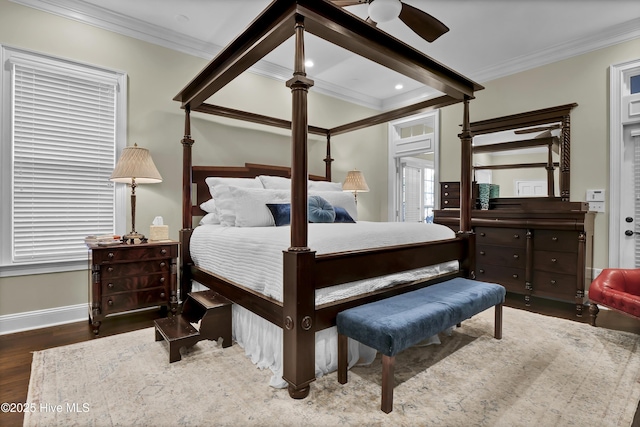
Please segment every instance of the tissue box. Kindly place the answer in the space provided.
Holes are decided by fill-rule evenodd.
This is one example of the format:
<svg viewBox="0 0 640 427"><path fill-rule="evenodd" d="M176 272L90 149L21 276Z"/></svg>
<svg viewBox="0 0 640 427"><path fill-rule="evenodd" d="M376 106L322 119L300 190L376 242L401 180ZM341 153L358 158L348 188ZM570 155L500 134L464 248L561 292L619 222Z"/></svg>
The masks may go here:
<svg viewBox="0 0 640 427"><path fill-rule="evenodd" d="M150 235L149 240L152 241L169 240L169 234L168 225L150 225Z"/></svg>

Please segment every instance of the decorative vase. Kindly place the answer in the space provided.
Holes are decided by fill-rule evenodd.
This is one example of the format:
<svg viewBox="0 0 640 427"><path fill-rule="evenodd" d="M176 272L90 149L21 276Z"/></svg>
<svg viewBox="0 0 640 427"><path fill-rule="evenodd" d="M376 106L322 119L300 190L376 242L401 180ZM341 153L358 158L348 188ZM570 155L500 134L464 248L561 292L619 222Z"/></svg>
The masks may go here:
<svg viewBox="0 0 640 427"><path fill-rule="evenodd" d="M491 184L480 183L478 186L480 205L481 210L488 210L489 208L490 188Z"/></svg>
<svg viewBox="0 0 640 427"><path fill-rule="evenodd" d="M499 197L500 187L499 185L495 184L490 184L490 188L489 197L490 199L497 198Z"/></svg>

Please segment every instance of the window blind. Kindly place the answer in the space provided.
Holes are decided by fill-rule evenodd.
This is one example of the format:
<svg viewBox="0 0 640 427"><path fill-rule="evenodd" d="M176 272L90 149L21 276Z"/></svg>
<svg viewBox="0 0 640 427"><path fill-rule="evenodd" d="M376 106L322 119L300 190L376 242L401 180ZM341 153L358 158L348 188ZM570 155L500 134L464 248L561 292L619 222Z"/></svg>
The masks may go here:
<svg viewBox="0 0 640 427"><path fill-rule="evenodd" d="M87 235L112 234L114 230L115 193L113 184L109 180L115 161L116 115L116 96L117 84L106 82L87 73L85 78L80 74L57 72L51 68L12 63L13 141L12 250L13 263L87 259L87 250L83 240Z"/></svg>
<svg viewBox="0 0 640 427"><path fill-rule="evenodd" d="M403 222L423 222L425 218L422 218L422 200L423 196L422 191L422 176L421 169L403 164L404 190L404 209Z"/></svg>

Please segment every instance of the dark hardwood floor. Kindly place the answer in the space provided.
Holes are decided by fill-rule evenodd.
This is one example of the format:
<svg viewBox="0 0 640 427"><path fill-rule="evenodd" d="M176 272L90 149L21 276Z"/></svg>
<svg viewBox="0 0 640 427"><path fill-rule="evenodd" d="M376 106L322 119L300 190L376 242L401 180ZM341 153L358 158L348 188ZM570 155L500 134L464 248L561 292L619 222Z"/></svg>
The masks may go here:
<svg viewBox="0 0 640 427"><path fill-rule="evenodd" d="M131 314L109 317L103 323L98 337L94 336L88 322L80 322L12 334L0 335L0 402L25 403L27 396L32 356L32 352L94 339L154 326L152 321L163 316L159 310L150 310ZM601 310L598 319L598 326L640 334L640 321L609 310ZM588 312L580 319L576 318L573 306L565 304L543 301L535 301L536 310L545 314L577 321L588 322ZM0 413L0 426L22 426L24 416L20 413ZM513 297L509 295L507 299L507 305L527 310L520 297ZM633 427L640 427L640 402L634 420Z"/></svg>

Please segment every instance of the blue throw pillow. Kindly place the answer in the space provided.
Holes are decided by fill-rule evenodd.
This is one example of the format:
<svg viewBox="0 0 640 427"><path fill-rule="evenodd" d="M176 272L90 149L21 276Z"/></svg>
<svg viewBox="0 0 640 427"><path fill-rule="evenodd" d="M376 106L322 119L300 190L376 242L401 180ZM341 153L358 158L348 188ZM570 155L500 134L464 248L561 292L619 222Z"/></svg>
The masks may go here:
<svg viewBox="0 0 640 427"><path fill-rule="evenodd" d="M290 203L282 203L280 204L266 204L271 213L274 219L276 226L290 225Z"/></svg>
<svg viewBox="0 0 640 427"><path fill-rule="evenodd" d="M335 218L334 222L337 223L354 223L356 222L343 207L334 207L335 213Z"/></svg>
<svg viewBox="0 0 640 427"><path fill-rule="evenodd" d="M319 196L309 196L308 201L308 218L309 222L316 223L333 223L335 219L336 215L335 211L333 207L328 201L323 198Z"/></svg>

